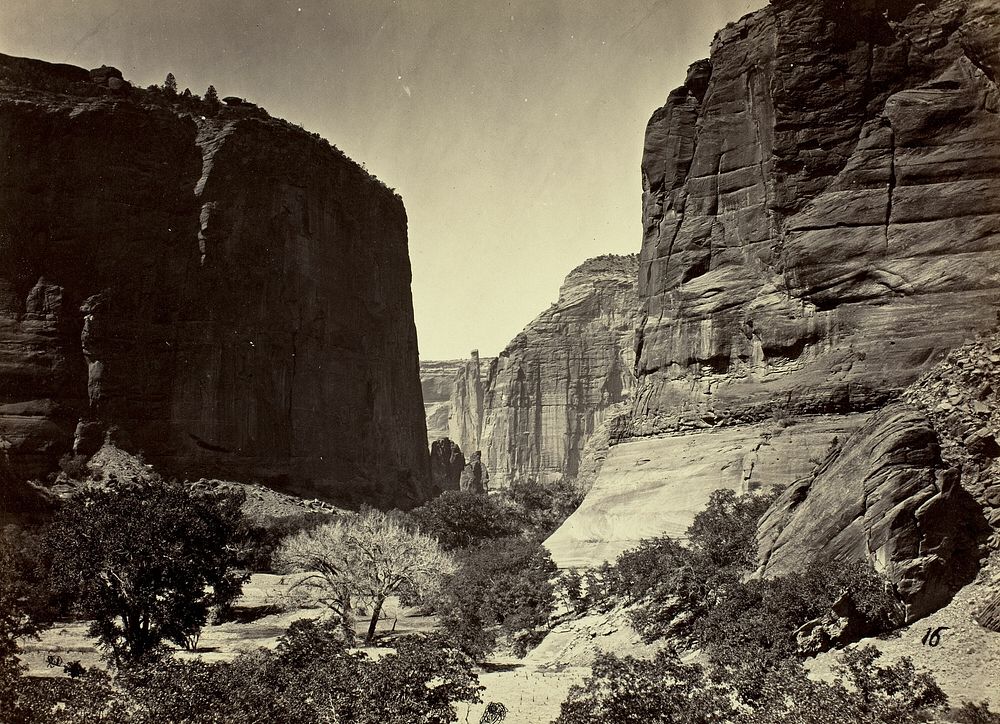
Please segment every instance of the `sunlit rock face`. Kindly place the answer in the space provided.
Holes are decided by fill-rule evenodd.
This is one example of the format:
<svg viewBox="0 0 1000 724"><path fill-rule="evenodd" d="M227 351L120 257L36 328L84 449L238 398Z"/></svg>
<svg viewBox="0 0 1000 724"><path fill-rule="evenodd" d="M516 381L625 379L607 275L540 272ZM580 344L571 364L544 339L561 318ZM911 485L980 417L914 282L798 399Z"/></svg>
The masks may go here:
<svg viewBox="0 0 1000 724"><path fill-rule="evenodd" d="M742 493L764 491L789 484L816 470L832 447L842 442L867 421L868 414L803 416L793 421L775 421L706 429L690 433L637 439L611 446L581 506L544 542L559 567L586 568L613 561L624 551L638 546L641 540L665 535L685 541L687 528L715 490L726 488Z"/></svg>
<svg viewBox="0 0 1000 724"><path fill-rule="evenodd" d="M768 576L802 568L815 555L869 560L889 575L903 594L911 620L941 605L977 568L985 521L1000 529L992 459L973 464L949 450L975 448L988 457L1000 450L989 396L995 387L978 377L983 357L1000 359L1000 346L949 363L966 374L975 393L960 392L967 383L944 381L933 366L951 349L996 325L1000 294L1000 49L1000 7L984 0L815 2L779 0L718 32L709 59L692 65L686 81L649 120L642 164L644 234L638 283L641 310L635 347L637 384L631 407L607 428L608 445L591 456L598 464L593 486L582 505L546 543L560 566L593 566L614 558L639 540L665 534L681 538L713 489L749 490L791 485L761 525L761 573ZM946 398L929 404L923 386Z"/></svg>
<svg viewBox="0 0 1000 724"><path fill-rule="evenodd" d="M788 488L760 522L760 573L766 576L787 574L802 570L816 557L839 561L868 560L895 584L906 606L907 620L916 620L946 604L957 589L973 580L979 568L979 545L989 531L980 506L960 484L960 469L947 467L942 460L938 436L925 415L905 403L893 403L882 409L815 472Z"/></svg>
<svg viewBox="0 0 1000 724"><path fill-rule="evenodd" d="M37 84L0 86L0 362L0 430L7 459L17 478L45 475L66 451L93 452L110 432L118 444L173 474L263 481L284 490L337 502L409 506L427 497L428 457L411 300L405 212L401 199L340 152L302 130L259 113L229 110L209 119L146 101L143 91L67 95L39 90L59 86L48 63L2 58L0 72Z"/></svg>
<svg viewBox="0 0 1000 724"><path fill-rule="evenodd" d="M891 399L946 350L995 323L1000 287L1000 106L997 7L987 0L813 2L781 0L719 31L709 59L692 65L688 79L649 120L642 166L644 235L638 289L645 308L637 345L638 386L633 413L623 437L674 431L704 420L714 425L754 421L780 414L844 412L875 409Z"/></svg>
<svg viewBox="0 0 1000 724"><path fill-rule="evenodd" d="M633 342L636 319L636 256L606 256L590 259L567 275L556 302L524 328L499 356L485 367L475 354L458 374L452 396L451 437L469 454L480 449L491 489L506 487L519 480L576 477L587 441L608 415L630 396L633 386Z"/></svg>
<svg viewBox="0 0 1000 724"><path fill-rule="evenodd" d="M450 400L456 375L465 364L465 360L420 360L420 378L425 412L428 440L430 444L439 439L449 437L449 419L451 407Z"/></svg>
<svg viewBox="0 0 1000 724"><path fill-rule="evenodd" d="M978 570L983 544L1000 545L1000 338L994 332L951 351L947 357L904 391L900 400L886 406L815 471L786 490L760 523L758 534L760 574L779 575L803 568L815 555L837 560L868 559L895 583L906 604L908 618L917 619L947 602L956 590L973 579Z"/></svg>
<svg viewBox="0 0 1000 724"><path fill-rule="evenodd" d="M452 381L452 390L449 399L448 434L469 456L480 450L483 427L484 399L484 363L489 367L491 360L481 360L478 350L473 350L468 358L457 369Z"/></svg>

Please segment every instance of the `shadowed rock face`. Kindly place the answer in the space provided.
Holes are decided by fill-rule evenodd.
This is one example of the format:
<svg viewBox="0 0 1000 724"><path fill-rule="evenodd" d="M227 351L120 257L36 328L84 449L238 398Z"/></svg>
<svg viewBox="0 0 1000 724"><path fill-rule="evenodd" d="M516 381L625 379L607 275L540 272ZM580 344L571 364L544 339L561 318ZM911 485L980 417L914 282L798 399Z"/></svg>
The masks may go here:
<svg viewBox="0 0 1000 724"><path fill-rule="evenodd" d="M477 448L470 437L459 437L453 424L452 435L466 451L481 449L492 488L501 488L528 478L554 479L577 476L586 442L614 407L630 395L634 385L632 352L635 323L637 257L633 256L604 256L589 260L566 276L557 302L531 322L490 365L482 386L482 409ZM473 420L479 365L475 358L455 384L463 400L453 399L452 421L461 415Z"/></svg>
<svg viewBox="0 0 1000 724"><path fill-rule="evenodd" d="M117 443L174 474L261 480L288 491L333 501L413 505L426 495L428 460L411 301L405 213L401 200L339 152L285 123L266 118L226 116L205 120L144 104L141 91L127 98L65 96L9 87L0 90L0 431L10 464L19 477L44 475L66 451L93 452L112 428Z"/></svg>
<svg viewBox="0 0 1000 724"><path fill-rule="evenodd" d="M645 314L636 344L639 382L632 418L622 435L640 436L681 429L702 418L725 424L762 419L778 409L794 414L877 409L918 376L944 350L993 325L1000 295L1000 99L997 89L999 10L988 0L945 0L939 3L780 0L719 32L709 60L693 65L687 80L649 120L643 161L644 233L639 284Z"/></svg>
<svg viewBox="0 0 1000 724"><path fill-rule="evenodd" d="M440 438L431 443L430 465L431 477L435 494L448 490L458 490L466 464L465 457L458 445L447 438Z"/></svg>

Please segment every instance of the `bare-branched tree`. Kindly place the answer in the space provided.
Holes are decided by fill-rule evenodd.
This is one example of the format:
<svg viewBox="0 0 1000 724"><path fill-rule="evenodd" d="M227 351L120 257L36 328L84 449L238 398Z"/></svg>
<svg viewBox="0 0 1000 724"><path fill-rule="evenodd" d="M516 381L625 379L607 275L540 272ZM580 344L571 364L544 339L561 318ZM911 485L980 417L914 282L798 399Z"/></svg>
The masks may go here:
<svg viewBox="0 0 1000 724"><path fill-rule="evenodd" d="M366 641L372 642L383 606L388 598L403 591L424 595L432 593L440 584L443 576L455 571L455 564L435 539L410 529L381 511L365 510L360 514L297 533L284 541L275 555L279 570L288 573L300 572L304 574L294 587L306 587L341 619L346 635L351 636L351 605L359 600L372 608L371 618Z"/></svg>

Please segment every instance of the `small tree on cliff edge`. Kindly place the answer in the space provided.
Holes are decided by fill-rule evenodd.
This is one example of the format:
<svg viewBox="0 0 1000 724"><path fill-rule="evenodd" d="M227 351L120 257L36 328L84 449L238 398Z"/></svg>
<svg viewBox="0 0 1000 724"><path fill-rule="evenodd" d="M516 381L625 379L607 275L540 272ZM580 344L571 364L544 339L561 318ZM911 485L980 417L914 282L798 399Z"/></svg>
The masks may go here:
<svg viewBox="0 0 1000 724"><path fill-rule="evenodd" d="M338 520L297 534L285 540L275 557L280 569L286 572L304 572L304 576L296 585L312 590L321 602L332 610L341 619L348 637L351 605L358 599L371 605L372 613L366 640L372 642L383 605L389 596L405 591L427 595L437 590L443 576L455 570L454 564L435 539L410 529L381 511L367 509L354 517Z"/></svg>
<svg viewBox="0 0 1000 724"><path fill-rule="evenodd" d="M175 76L172 72L168 72L163 85L163 88L168 94L173 95L177 93L177 84Z"/></svg>
<svg viewBox="0 0 1000 724"><path fill-rule="evenodd" d="M213 85L209 85L204 95L204 100L208 103L212 105L219 105L219 99L217 91Z"/></svg>

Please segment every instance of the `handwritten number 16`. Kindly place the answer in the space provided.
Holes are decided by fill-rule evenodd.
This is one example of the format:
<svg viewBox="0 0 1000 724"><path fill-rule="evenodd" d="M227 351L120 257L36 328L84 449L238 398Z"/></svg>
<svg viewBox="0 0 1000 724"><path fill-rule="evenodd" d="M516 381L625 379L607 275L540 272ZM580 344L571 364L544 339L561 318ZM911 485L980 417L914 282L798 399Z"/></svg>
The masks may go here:
<svg viewBox="0 0 1000 724"><path fill-rule="evenodd" d="M935 629L928 628L927 631L923 637L921 643L924 645L930 645L931 647L935 647L939 645L941 641L941 632L950 628L946 626L942 626Z"/></svg>

